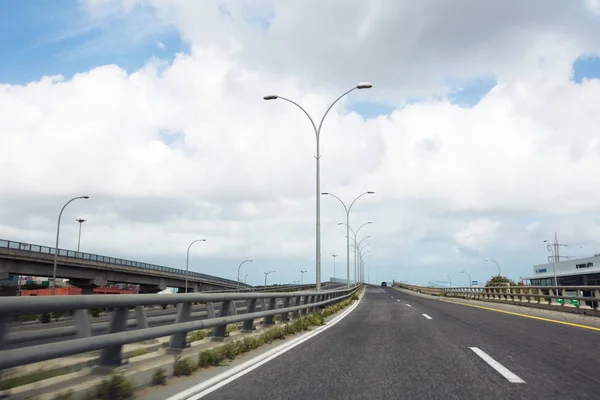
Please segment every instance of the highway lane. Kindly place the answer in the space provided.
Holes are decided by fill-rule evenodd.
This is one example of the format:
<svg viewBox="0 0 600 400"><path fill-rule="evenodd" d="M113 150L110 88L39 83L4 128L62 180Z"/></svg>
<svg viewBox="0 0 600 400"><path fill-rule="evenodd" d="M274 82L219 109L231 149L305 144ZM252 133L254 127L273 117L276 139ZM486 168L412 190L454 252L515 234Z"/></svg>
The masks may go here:
<svg viewBox="0 0 600 400"><path fill-rule="evenodd" d="M597 345L600 339L600 332L556 324L413 296L390 289L370 287L356 309L336 325L310 340L209 394L204 399L294 399L483 399L541 399L558 398L597 399L600 392L599 366Z"/></svg>

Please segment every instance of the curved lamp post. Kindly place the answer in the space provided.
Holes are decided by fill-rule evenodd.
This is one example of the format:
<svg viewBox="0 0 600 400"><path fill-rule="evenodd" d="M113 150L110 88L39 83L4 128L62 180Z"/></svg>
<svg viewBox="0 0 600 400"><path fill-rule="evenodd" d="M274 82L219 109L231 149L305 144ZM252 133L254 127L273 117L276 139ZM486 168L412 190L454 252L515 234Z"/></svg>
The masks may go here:
<svg viewBox="0 0 600 400"><path fill-rule="evenodd" d="M238 293L240 289L240 269L243 264L247 262L253 262L253 260L249 259L248 259L241 262L238 267L237 277L238 285Z"/></svg>
<svg viewBox="0 0 600 400"><path fill-rule="evenodd" d="M337 199L343 206L346 213L347 240L347 287L350 288L350 266L349 259L350 245L349 241L350 237L349 235L350 231L349 221L349 217L352 207L358 199L368 194L375 194L371 191L367 191L356 197L350 204L350 206L346 206L344 202L337 196L331 193L327 192L321 193L323 195L328 195L333 197ZM355 273L356 276L356 270Z"/></svg>
<svg viewBox="0 0 600 400"><path fill-rule="evenodd" d="M338 97L327 109L321 119L318 127L308 112L300 105L294 101L278 95L267 95L262 98L265 100L273 100L280 99L289 102L297 107L308 117L314 130L316 141L316 218L316 290L321 291L321 256L320 211L320 157L320 134L323 123L327 115L334 105L342 98L351 92L358 89L368 89L372 87L372 84L368 83L360 83L349 90L348 90Z"/></svg>
<svg viewBox="0 0 600 400"><path fill-rule="evenodd" d="M471 277L469 273L465 271L461 271L461 273L463 273L467 275L469 280L469 284L468 287L472 287L472 282Z"/></svg>
<svg viewBox="0 0 600 400"><path fill-rule="evenodd" d="M347 231L348 229L353 233L354 237L354 240L355 246L357 242L357 236L361 229L365 226L374 223L371 221L367 221L367 222L363 224L355 231L347 224L342 222L337 224L339 225L343 225L347 227ZM358 262L358 255L356 250L356 246L354 248L355 249L354 254L354 264L355 270L356 270Z"/></svg>
<svg viewBox="0 0 600 400"><path fill-rule="evenodd" d="M53 296L55 295L56 277L57 267L57 263L59 240L60 225L62 214L64 210L67 206L69 204L75 200L80 199L89 199L89 196L79 196L71 199L66 203L63 206L60 212L58 217L56 237L55 250L53 266L53 277L51 291L51 295Z"/></svg>
<svg viewBox="0 0 600 400"><path fill-rule="evenodd" d="M497 265L498 269L498 274L500 277L501 273L499 264L495 261L496 260L491 259L487 259L484 261L489 262L493 262Z"/></svg>
<svg viewBox="0 0 600 400"><path fill-rule="evenodd" d="M265 276L265 281L264 286L266 289L267 283L267 278L268 274L277 272L275 271L267 271L269 272L264 272Z"/></svg>
<svg viewBox="0 0 600 400"><path fill-rule="evenodd" d="M301 285L303 285L303 274L307 272L308 271L302 270L301 271Z"/></svg>
<svg viewBox="0 0 600 400"><path fill-rule="evenodd" d="M186 262L186 266L185 285L185 293L187 293L188 285L189 264L189 255L190 249L193 244L197 242L204 242L207 240L205 239L199 239L192 241L188 247L187 251Z"/></svg>

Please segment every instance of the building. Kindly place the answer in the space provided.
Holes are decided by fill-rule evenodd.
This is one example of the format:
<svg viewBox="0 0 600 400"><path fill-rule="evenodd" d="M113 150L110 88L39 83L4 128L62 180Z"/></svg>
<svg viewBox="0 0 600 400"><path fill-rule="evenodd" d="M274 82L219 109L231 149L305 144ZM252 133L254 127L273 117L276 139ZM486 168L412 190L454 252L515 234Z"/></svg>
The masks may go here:
<svg viewBox="0 0 600 400"><path fill-rule="evenodd" d="M533 275L523 279L530 280L532 286L553 286L555 273L558 281L558 286L600 286L600 254L597 254L592 257L562 261L555 263L548 263L533 266Z"/></svg>

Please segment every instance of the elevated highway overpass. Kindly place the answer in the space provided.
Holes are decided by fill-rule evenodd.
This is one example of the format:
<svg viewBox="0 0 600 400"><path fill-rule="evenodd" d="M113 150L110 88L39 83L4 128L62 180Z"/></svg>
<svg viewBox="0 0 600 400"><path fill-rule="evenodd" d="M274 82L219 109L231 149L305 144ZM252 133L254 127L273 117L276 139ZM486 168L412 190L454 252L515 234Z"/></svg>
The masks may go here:
<svg viewBox="0 0 600 400"><path fill-rule="evenodd" d="M68 279L72 285L82 288L84 294L90 294L94 288L103 286L110 282L140 285L140 292L145 293L156 293L170 287L180 288L182 292L185 285L186 271L181 269L106 256L63 249L59 249L57 273L57 278ZM51 247L0 239L0 280L7 279L9 274L52 277L55 248ZM188 277L188 292L195 292L225 289L237 289L238 285L237 281L195 272L189 270ZM248 288L252 286L241 283L241 288Z"/></svg>

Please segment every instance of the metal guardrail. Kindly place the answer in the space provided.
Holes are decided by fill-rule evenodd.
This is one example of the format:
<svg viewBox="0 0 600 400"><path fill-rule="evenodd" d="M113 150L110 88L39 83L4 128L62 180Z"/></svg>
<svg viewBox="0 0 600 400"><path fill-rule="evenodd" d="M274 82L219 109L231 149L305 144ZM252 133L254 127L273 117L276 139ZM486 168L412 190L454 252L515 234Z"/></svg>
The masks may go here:
<svg viewBox="0 0 600 400"><path fill-rule="evenodd" d="M317 292L313 291L264 293L228 293L200 294L192 293L177 295L148 295L58 296L46 298L38 297L20 297L0 298L0 370L45 360L93 351L101 350L100 365L112 367L120 365L123 345L161 337L170 336L169 348L182 349L187 347L186 337L189 332L213 327L212 336L213 340L221 340L225 337L227 324L242 323L242 332L252 331L254 319L263 318L263 326L274 325L273 317L280 314L280 321L287 321L304 313L314 312L318 307L335 303L351 297L360 287L349 289ZM74 312L76 338L53 343L8 350L1 350L6 340L10 341L15 338L8 334L7 324L11 316L32 313L51 313L53 312ZM144 306L176 304L178 308L174 323L164 326L149 327ZM113 313L107 334L91 337L92 329L87 310L111 308ZM192 304L197 302L205 303L207 319L195 319L199 316L192 314ZM129 308L135 308L136 320L139 329L126 331ZM246 301L246 313L240 315L235 304L236 301ZM263 304L262 311L256 311L258 300ZM215 302L220 302L219 310L215 310ZM283 308L277 307L280 301Z"/></svg>
<svg viewBox="0 0 600 400"><path fill-rule="evenodd" d="M144 270L150 270L162 272L178 276L185 277L186 273L185 270L152 264L93 254L63 249L59 249L57 254L61 257L69 258L87 261L105 263L105 264L123 266L131 268L138 268ZM9 240L0 239L0 248L3 248L37 254L38 253L51 255L55 255L55 248ZM233 280L213 276L196 272L189 271L187 277L201 279L226 284L230 287L237 287L238 282ZM241 287L250 287L252 286L242 283Z"/></svg>
<svg viewBox="0 0 600 400"><path fill-rule="evenodd" d="M504 301L504 302L573 308L580 310L592 310L596 312L600 312L600 286L507 286L485 287L478 288L472 287L440 288L434 288L403 284L397 286L423 293L443 296L494 301Z"/></svg>

